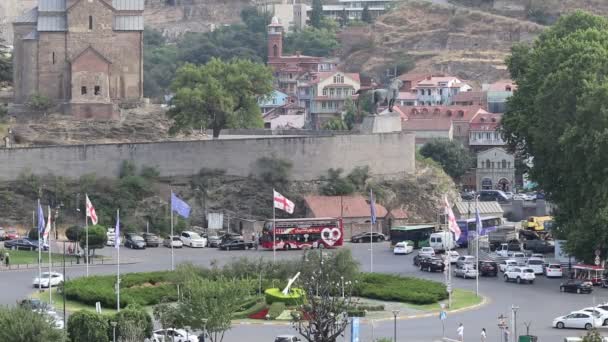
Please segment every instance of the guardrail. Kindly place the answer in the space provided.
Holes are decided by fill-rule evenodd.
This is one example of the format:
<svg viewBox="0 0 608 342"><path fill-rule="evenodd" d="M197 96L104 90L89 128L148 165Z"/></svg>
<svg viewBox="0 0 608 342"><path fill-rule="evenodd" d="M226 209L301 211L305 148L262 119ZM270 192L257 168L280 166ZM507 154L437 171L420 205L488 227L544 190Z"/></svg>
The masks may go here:
<svg viewBox="0 0 608 342"><path fill-rule="evenodd" d="M38 263L27 263L23 264L9 264L8 266L4 264L0 264L0 272L3 271L25 269L38 268ZM101 258L91 258L89 265L102 265L107 264L113 261L113 259ZM87 265L83 260L77 260L71 259L70 261L66 260L65 263L66 267L68 266L81 265ZM63 267L63 261L59 261L57 262L52 262L50 267ZM49 268L49 263L42 263L41 266L43 268Z"/></svg>

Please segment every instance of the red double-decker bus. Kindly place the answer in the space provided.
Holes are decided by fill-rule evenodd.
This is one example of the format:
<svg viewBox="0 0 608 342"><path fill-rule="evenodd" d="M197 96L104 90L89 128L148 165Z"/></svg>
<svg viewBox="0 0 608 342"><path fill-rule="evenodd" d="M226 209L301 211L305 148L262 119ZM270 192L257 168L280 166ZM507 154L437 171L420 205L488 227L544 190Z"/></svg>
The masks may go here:
<svg viewBox="0 0 608 342"><path fill-rule="evenodd" d="M344 234L342 220L338 218L302 218L298 219L277 219L274 234L273 233L273 220L265 222L263 233L260 239L260 243L263 248L269 249L273 249L273 235L277 237L274 244L276 249L282 249L286 250L308 248L330 248L342 246Z"/></svg>

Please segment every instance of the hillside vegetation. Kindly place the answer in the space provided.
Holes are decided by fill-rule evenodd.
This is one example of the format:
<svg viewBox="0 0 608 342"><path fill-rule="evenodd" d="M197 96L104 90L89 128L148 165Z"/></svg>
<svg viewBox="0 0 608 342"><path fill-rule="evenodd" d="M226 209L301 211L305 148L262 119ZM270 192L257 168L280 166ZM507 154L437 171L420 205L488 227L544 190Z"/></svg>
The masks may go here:
<svg viewBox="0 0 608 342"><path fill-rule="evenodd" d="M360 69L364 72L369 72L380 66L390 64L408 54L416 60L416 71L429 71L449 73L465 79L484 81L492 81L509 76L503 61L511 47L515 43L532 41L545 27L533 22L521 20L463 7L436 5L429 2L409 0L405 2L389 13L377 19L365 36L366 43L350 44L348 40L344 41L345 49L346 66L352 70Z"/></svg>

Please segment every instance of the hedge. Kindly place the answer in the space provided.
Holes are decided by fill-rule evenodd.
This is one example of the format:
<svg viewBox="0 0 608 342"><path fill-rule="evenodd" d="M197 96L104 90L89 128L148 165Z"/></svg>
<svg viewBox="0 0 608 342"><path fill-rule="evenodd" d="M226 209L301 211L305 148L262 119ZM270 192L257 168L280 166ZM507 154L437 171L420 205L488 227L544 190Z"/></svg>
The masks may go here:
<svg viewBox="0 0 608 342"><path fill-rule="evenodd" d="M236 312L232 315L233 319L244 319L250 317L251 315L261 311L267 308L267 304L263 301L259 301L252 306L242 311Z"/></svg>
<svg viewBox="0 0 608 342"><path fill-rule="evenodd" d="M359 283L355 289L355 295L362 297L387 301L393 301L410 303L415 304L431 304L447 298L448 295L444 284L437 282L428 280L406 277L400 277L395 275L363 273Z"/></svg>
<svg viewBox="0 0 608 342"><path fill-rule="evenodd" d="M275 302L270 305L270 307L268 313L270 319L274 319L278 317L286 308L286 306L284 302Z"/></svg>

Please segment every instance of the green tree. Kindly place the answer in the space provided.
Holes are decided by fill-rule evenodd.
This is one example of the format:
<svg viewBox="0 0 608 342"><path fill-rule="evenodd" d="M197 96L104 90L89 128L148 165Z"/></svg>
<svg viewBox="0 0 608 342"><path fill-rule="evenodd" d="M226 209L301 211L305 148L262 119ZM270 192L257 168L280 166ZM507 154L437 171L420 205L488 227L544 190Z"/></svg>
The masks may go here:
<svg viewBox="0 0 608 342"><path fill-rule="evenodd" d="M38 111L45 112L45 113L54 106L54 104L52 100L48 97L44 95L38 94L34 94L26 101L26 105L29 109Z"/></svg>
<svg viewBox="0 0 608 342"><path fill-rule="evenodd" d="M147 27L144 30L144 46L145 48L150 47L158 47L163 45L166 44L166 40L161 31Z"/></svg>
<svg viewBox="0 0 608 342"><path fill-rule="evenodd" d="M88 235L89 253L90 256L91 252L94 256L96 249L101 249L105 247L107 240L107 229L100 225L89 225L88 228ZM85 249L87 239L86 228L80 233L80 246Z"/></svg>
<svg viewBox="0 0 608 342"><path fill-rule="evenodd" d="M172 85L172 89L176 92L173 102L173 108L167 113L173 121L172 132L208 127L212 129L214 138L219 137L220 131L225 128L236 128L261 127L263 123L261 114L257 101L258 97L270 95L273 79L271 70L266 66L246 60L235 59L225 62L215 58L203 66L198 66L187 64L179 69Z"/></svg>
<svg viewBox="0 0 608 342"><path fill-rule="evenodd" d="M341 176L343 172L342 168L336 169L330 168L327 172L327 176L322 176L321 179L323 183L320 189L321 193L326 196L339 196L352 194L355 190L354 184L347 178Z"/></svg>
<svg viewBox="0 0 608 342"><path fill-rule="evenodd" d="M0 37L0 82L8 82L12 81L12 59L10 51L4 40Z"/></svg>
<svg viewBox="0 0 608 342"><path fill-rule="evenodd" d="M474 160L469 150L464 147L461 143L444 139L435 139L426 143L420 150L420 154L425 157L433 160L440 164L446 173L454 179L459 180L467 171L473 167Z"/></svg>
<svg viewBox="0 0 608 342"><path fill-rule="evenodd" d="M604 339L603 338L597 329L594 328L586 333L587 334L583 337L582 342L603 342Z"/></svg>
<svg viewBox="0 0 608 342"><path fill-rule="evenodd" d="M143 340L152 336L153 325L152 318L146 311L144 308L138 306L130 305L116 314L113 319L117 322L116 330L117 340L127 342L138 342Z"/></svg>
<svg viewBox="0 0 608 342"><path fill-rule="evenodd" d="M582 12L576 12L560 19L557 24L543 32L531 47L518 46L512 50L512 56L506 61L518 88L508 103L508 109L502 120L503 135L509 146L523 161L533 156L533 165L530 170L529 175L558 207L556 223L567 238L566 250L579 259L593 263L595 250L600 249L602 259L608 256L608 179L605 175L605 157L608 152L608 112L604 109L608 98L608 19Z"/></svg>
<svg viewBox="0 0 608 342"><path fill-rule="evenodd" d="M39 313L28 308L14 307L0 307L0 341L22 342L45 341L61 342L65 341L65 336L62 330L56 329L52 319L45 314Z"/></svg>
<svg viewBox="0 0 608 342"><path fill-rule="evenodd" d="M346 10L346 8L344 8L340 14L340 25L341 27L345 27L348 26L349 20L348 14Z"/></svg>
<svg viewBox="0 0 608 342"><path fill-rule="evenodd" d="M295 53L297 50L306 55L325 57L330 56L334 50L338 48L339 44L336 35L336 31L326 28L317 28L311 27L288 34L285 39L284 48L287 53Z"/></svg>
<svg viewBox="0 0 608 342"><path fill-rule="evenodd" d="M273 186L277 189L282 189L288 182L293 165L290 161L274 157L261 157L256 162L257 175L266 183Z"/></svg>
<svg viewBox="0 0 608 342"><path fill-rule="evenodd" d="M270 23L272 18L272 12L268 11L260 11L257 7L253 6L248 6L242 10L240 15L243 22L249 31L256 33L266 34Z"/></svg>
<svg viewBox="0 0 608 342"><path fill-rule="evenodd" d="M321 23L323 16L323 5L322 0L313 0L312 3L312 10L310 16L310 23L313 28L321 28Z"/></svg>
<svg viewBox="0 0 608 342"><path fill-rule="evenodd" d="M68 240L72 242L80 241L80 237L83 233L83 229L82 227L77 225L73 225L66 229L65 234Z"/></svg>
<svg viewBox="0 0 608 342"><path fill-rule="evenodd" d="M361 20L365 22L370 24L373 23L373 19L371 14L369 8L368 4L366 3L363 9L361 17Z"/></svg>
<svg viewBox="0 0 608 342"><path fill-rule="evenodd" d="M72 342L87 342L92 341L105 342L109 341L108 335L108 331L110 328L107 317L106 317L101 314L86 310L81 310L70 315L68 322L67 328L69 336L69 340Z"/></svg>
<svg viewBox="0 0 608 342"><path fill-rule="evenodd" d="M179 305L185 319L184 323L195 330L203 330L207 332L212 342L221 342L226 331L230 329L232 321L232 314L238 311L242 303L242 298L248 294L250 288L253 288L253 284L245 280L225 279L220 277L214 280L204 279L197 277L189 277L184 284L183 294L183 298Z"/></svg>
<svg viewBox="0 0 608 342"><path fill-rule="evenodd" d="M346 123L342 118L338 117L334 117L328 121L323 124L323 129L330 130L340 131L347 130L349 129Z"/></svg>

